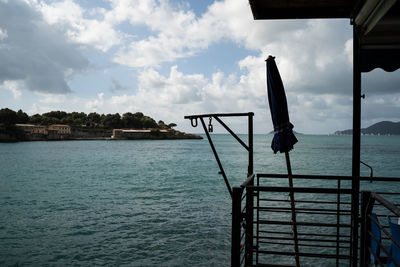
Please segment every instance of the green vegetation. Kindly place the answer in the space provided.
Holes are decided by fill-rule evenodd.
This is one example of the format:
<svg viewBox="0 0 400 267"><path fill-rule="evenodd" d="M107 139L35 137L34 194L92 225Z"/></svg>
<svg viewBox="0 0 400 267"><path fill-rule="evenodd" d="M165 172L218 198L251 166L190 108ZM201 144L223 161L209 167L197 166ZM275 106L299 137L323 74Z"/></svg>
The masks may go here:
<svg viewBox="0 0 400 267"><path fill-rule="evenodd" d="M119 113L111 114L99 114L95 112L87 114L83 112L76 112L68 113L64 111L51 111L46 113L29 116L24 112L21 109L16 112L8 108L0 109L0 123L5 127L9 128L16 124L26 124L26 123L38 125L65 124L75 127L97 128L102 129L129 128L141 129L148 128L155 128L162 129L176 127L175 123L166 124L162 121L156 122L153 118L146 116L140 112L132 113L130 112L124 113L121 117Z"/></svg>

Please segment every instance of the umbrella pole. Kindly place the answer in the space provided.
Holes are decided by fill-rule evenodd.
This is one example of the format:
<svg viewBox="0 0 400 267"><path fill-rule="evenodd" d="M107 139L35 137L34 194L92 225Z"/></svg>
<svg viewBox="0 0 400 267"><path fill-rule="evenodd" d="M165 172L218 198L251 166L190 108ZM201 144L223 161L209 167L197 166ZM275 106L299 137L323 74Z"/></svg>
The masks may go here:
<svg viewBox="0 0 400 267"><path fill-rule="evenodd" d="M299 260L298 239L297 231L296 216L294 198L293 186L293 182L291 168L290 161L289 152L285 152L285 155L288 173L289 186L290 190L289 196L290 196L291 211L292 223L292 227L294 239L294 249L295 255L296 267L300 267Z"/></svg>

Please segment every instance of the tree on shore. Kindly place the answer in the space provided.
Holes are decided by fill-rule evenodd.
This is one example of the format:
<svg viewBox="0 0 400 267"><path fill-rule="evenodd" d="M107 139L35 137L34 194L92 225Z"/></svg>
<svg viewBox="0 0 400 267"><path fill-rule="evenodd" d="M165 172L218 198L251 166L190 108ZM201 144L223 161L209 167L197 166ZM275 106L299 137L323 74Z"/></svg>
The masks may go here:
<svg viewBox="0 0 400 267"><path fill-rule="evenodd" d="M14 111L10 109L6 108L0 110L0 123L4 124L6 126L13 125L17 123L17 113Z"/></svg>
<svg viewBox="0 0 400 267"><path fill-rule="evenodd" d="M21 109L16 112L7 108L0 109L0 124L7 125L13 125L17 123L24 124L28 123L38 125L65 124L76 127L82 127L106 129L125 128L133 128L137 129L150 128L156 128L163 129L176 127L176 123L171 123L167 124L160 120L158 123L152 118L143 114L142 112L131 113L131 112L124 113L122 116L118 113L112 114L99 114L95 112L87 114L83 112L73 112L69 113L64 111L52 111L41 114L35 114L31 116L21 110Z"/></svg>

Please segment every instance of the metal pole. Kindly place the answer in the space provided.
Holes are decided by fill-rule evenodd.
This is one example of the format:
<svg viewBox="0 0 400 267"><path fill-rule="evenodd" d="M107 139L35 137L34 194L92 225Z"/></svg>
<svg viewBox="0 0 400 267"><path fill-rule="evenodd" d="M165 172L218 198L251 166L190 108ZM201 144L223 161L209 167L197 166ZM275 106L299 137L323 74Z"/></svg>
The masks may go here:
<svg viewBox="0 0 400 267"><path fill-rule="evenodd" d="M370 228L370 224L368 216L368 214L370 214L368 207L369 201L370 203L371 192L367 191L363 191L362 193L361 204L361 227L360 232L361 230L360 245L360 266L368 266L365 264L369 263L369 259L368 261L369 255L368 250L370 238L368 238L368 234L367 233Z"/></svg>
<svg viewBox="0 0 400 267"><path fill-rule="evenodd" d="M253 190L246 187L246 246L245 250L246 256L246 266L253 266L253 230L254 208L254 196L255 194ZM253 174L253 115L249 113L248 120L248 126L249 158L248 173L248 177ZM248 185L253 186L254 184L254 178Z"/></svg>
<svg viewBox="0 0 400 267"><path fill-rule="evenodd" d="M359 193L360 183L359 179L360 175L360 144L361 122L361 80L360 59L359 55L360 51L360 46L358 36L357 26L354 23L353 28L353 123L352 146L352 188L353 192L352 197L352 214L351 219L352 231L351 238L352 242L351 257L351 261L350 265L353 267L357 266L358 248L358 224L359 202Z"/></svg>
<svg viewBox="0 0 400 267"><path fill-rule="evenodd" d="M226 185L231 197L232 197L232 190L230 186L229 182L227 178L218 155L209 133L202 117L200 119L204 130L208 140L211 147L216 160L220 170L220 174L222 175Z"/></svg>
<svg viewBox="0 0 400 267"><path fill-rule="evenodd" d="M251 112L248 117L248 145L249 149L248 154L249 152L248 158L249 156L248 174L247 176L249 176L254 173L253 152L253 115ZM253 183L254 185L254 182Z"/></svg>
<svg viewBox="0 0 400 267"><path fill-rule="evenodd" d="M290 161L289 152L286 151L285 154L286 161L288 173L289 186L290 192L289 192L291 208L292 226L293 231L294 247L296 266L296 267L300 267L299 258L298 239L297 228L296 215L294 198L293 185L292 175Z"/></svg>
<svg viewBox="0 0 400 267"><path fill-rule="evenodd" d="M240 248L241 236L241 218L242 220L241 211L241 206L242 188L238 187L234 187L233 189L232 200L232 228L231 251L231 266L233 267L240 266L240 254L241 246Z"/></svg>

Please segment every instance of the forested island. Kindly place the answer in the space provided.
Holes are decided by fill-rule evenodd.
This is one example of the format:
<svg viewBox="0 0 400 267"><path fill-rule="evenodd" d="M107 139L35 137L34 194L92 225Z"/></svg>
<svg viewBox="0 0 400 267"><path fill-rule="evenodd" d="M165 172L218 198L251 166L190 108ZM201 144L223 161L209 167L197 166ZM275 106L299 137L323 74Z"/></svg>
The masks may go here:
<svg viewBox="0 0 400 267"><path fill-rule="evenodd" d="M361 128L361 133L367 135L400 135L400 122L383 121L374 124L366 128ZM353 130L349 129L348 130L338 131L335 132L335 135L351 135Z"/></svg>
<svg viewBox="0 0 400 267"><path fill-rule="evenodd" d="M175 123L165 123L160 120L157 122L152 118L140 112L133 113L129 112L125 113L121 116L119 113L111 114L101 114L94 112L88 114L81 112L52 111L41 114L37 114L30 116L20 109L17 112L7 108L0 109L0 141L26 141L49 140L89 140L93 139L97 140L128 139L201 139L199 135L188 134L172 129L177 126Z"/></svg>

